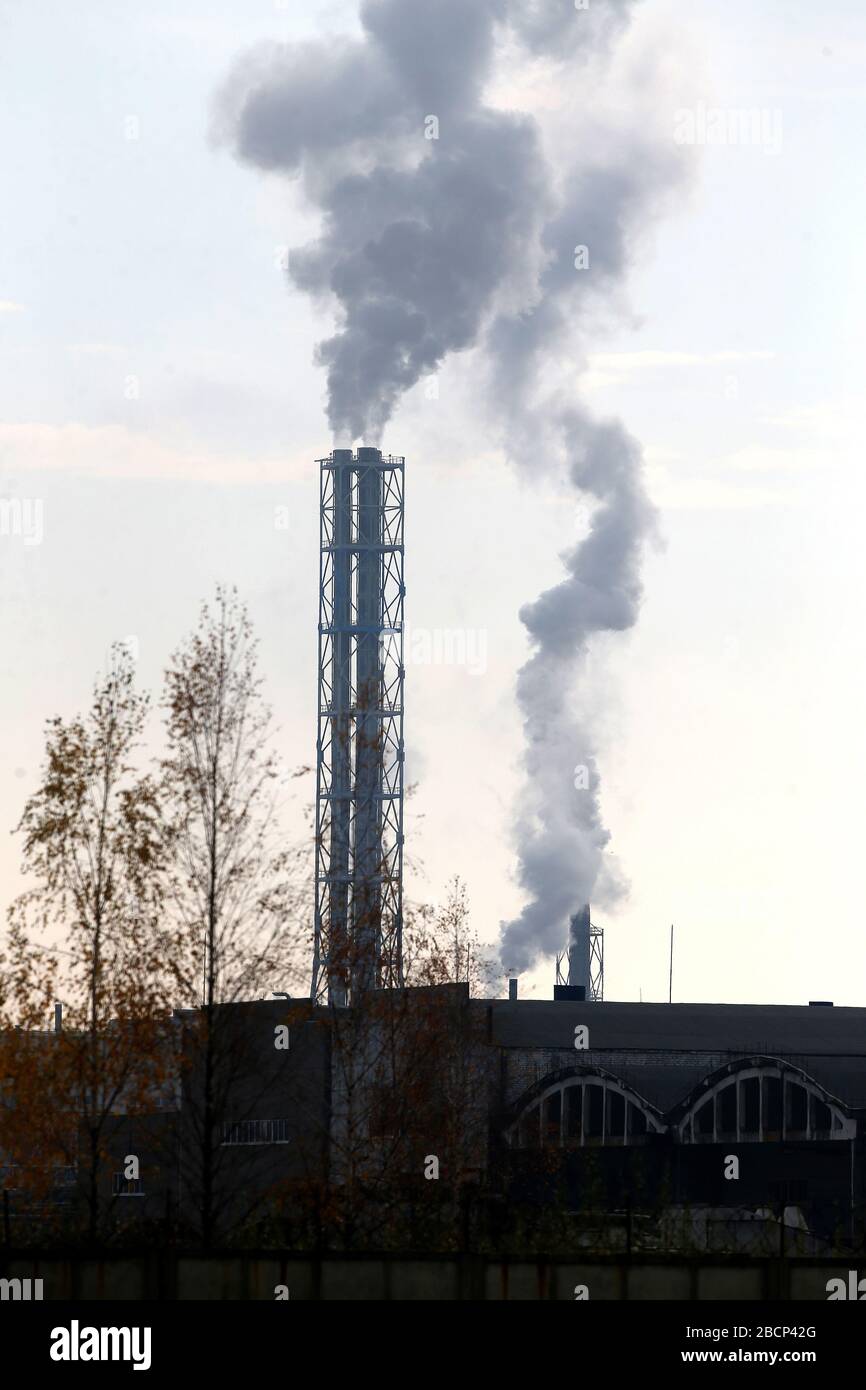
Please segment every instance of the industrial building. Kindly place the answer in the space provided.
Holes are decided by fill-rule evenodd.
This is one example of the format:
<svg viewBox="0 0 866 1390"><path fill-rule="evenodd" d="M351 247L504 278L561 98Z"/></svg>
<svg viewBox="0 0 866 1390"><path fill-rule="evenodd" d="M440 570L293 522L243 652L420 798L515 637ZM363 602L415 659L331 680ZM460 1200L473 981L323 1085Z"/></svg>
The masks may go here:
<svg viewBox="0 0 866 1390"><path fill-rule="evenodd" d="M604 938L587 905L576 902L548 1001L520 998L518 979L510 980L507 998L471 998L467 983L407 984L402 960L404 731L403 684L403 459L364 447L335 450L320 462L320 567L314 945L310 996L217 1005L205 1031L197 1009L175 1015L171 1056L182 1062L145 1115L114 1114L103 1177L119 1225L164 1227L195 1239L204 1183L214 1223L207 1239L274 1241L285 1249L684 1250L743 1250L769 1239L788 1253L841 1253L863 1245L866 1145L866 1010L817 1001L799 1006L613 1002L604 998ZM28 1215L8 1174L9 1220L21 1228ZM139 1155L140 1177L123 1177L129 1154Z"/></svg>
<svg viewBox="0 0 866 1390"><path fill-rule="evenodd" d="M444 1204L458 1202L469 1238L495 1250L528 1241L616 1250L625 1246L712 1251L786 1249L788 1254L833 1253L863 1241L866 1122L866 1010L821 1004L796 1007L470 999L465 984L379 992L368 1013L274 1000L232 1007L233 1067L221 1104L216 1172L221 1229L265 1231L302 1246L308 1237L298 1213L351 1194L356 1244L379 1246L431 1239L428 1218ZM159 1222L169 1210L182 1227L195 1225L195 1131L200 1101L194 1067L154 1121L120 1120L112 1137L117 1173L130 1150L149 1154L128 1202L117 1202L121 1216ZM288 1047L275 1052L274 1029L287 1025ZM159 1144L153 1124L182 1142L173 1148ZM379 1202L388 1209L388 1237L378 1229ZM436 1182L425 1180L431 1156L437 1159ZM340 1247L344 1235L335 1227L328 1237Z"/></svg>

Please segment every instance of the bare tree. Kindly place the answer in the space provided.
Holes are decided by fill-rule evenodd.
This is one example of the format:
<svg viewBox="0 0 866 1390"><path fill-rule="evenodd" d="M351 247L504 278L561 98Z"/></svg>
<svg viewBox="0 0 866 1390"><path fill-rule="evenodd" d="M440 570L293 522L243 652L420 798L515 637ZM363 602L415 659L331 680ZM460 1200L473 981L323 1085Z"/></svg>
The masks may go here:
<svg viewBox="0 0 866 1390"><path fill-rule="evenodd" d="M279 844L277 814L281 780L277 760L270 747L271 715L262 698L255 639L248 613L235 592L219 587L213 607L203 604L199 625L174 654L167 671L165 699L167 752L162 764L162 794L166 810L166 842L171 864L166 886L179 947L174 953L179 994L188 1009L185 1040L195 1065L187 1072L184 1105L186 1125L181 1148L185 1187L193 1192L199 1232L205 1245L210 1245L231 1202L219 1178L223 1157L220 1126L240 1117L227 1113L240 1060L239 1016L228 1006L257 996L264 989L284 988L284 981L296 970L305 927L295 857Z"/></svg>
<svg viewBox="0 0 866 1390"><path fill-rule="evenodd" d="M501 971L492 949L481 942L470 922L470 909L466 884L456 875L448 882L445 900L438 908L427 905L415 906L408 911L404 935L404 976L408 984L420 985L466 983L473 998L486 995L497 986Z"/></svg>

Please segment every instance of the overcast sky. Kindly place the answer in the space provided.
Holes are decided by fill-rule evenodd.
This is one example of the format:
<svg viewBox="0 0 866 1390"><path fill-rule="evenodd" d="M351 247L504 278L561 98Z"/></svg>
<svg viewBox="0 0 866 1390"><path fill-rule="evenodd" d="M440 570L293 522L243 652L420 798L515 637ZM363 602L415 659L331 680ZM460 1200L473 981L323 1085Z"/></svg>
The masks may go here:
<svg viewBox="0 0 866 1390"><path fill-rule="evenodd" d="M661 513L662 543L645 562L645 604L635 630L594 646L582 698L597 711L604 815L629 894L615 912L593 914L606 931L606 998L667 998L667 933L675 923L675 1000L866 1003L862 900L864 739L862 364L866 24L860 0L646 0L610 61L553 84L542 65L505 67L491 102L533 110L553 142L626 141L637 127L665 148L690 112L697 131L683 179L636 244L628 281L592 329L582 397L599 415L615 414L644 447L649 490ZM258 41L356 32L355 5L187 0L0 0L0 166L3 172L0 248L0 498L19 501L0 538L2 667L0 895L4 906L21 889L12 827L39 772L44 718L82 709L111 640L135 637L142 684L156 688L166 659L218 579L237 584L250 604L286 765L311 763L315 745L318 481L314 460L332 447L314 344L329 332L328 316L286 282L285 250L314 236L318 224L296 185L242 165L212 139L214 96L240 53ZM555 480L514 475L476 408L477 364L468 352L410 392L385 431L384 447L406 455L407 618L411 628L464 642L466 662L410 660L406 684L407 780L418 785L407 815L410 896L437 901L453 873L467 880L475 924L487 940L521 907L512 840L522 742L513 683L528 650L517 609L561 577L559 554L577 539L586 516ZM701 112L760 111L759 138L701 145ZM522 979L522 993L550 997L552 961Z"/></svg>

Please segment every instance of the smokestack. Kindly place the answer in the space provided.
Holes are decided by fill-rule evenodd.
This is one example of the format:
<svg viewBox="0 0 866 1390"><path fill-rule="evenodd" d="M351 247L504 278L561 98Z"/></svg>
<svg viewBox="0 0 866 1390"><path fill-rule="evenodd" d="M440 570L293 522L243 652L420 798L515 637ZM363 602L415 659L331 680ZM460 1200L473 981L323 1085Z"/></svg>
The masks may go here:
<svg viewBox="0 0 866 1390"><path fill-rule="evenodd" d="M380 637L384 624L381 601L382 571L382 452L376 447L359 447L356 454L357 497L356 700L357 710L354 785L354 821L352 997L378 985L381 947L382 808L381 768L382 758Z"/></svg>
<svg viewBox="0 0 866 1390"><path fill-rule="evenodd" d="M330 962L335 968L331 978L332 999L337 1007L345 1005L347 997L348 916L351 806L351 605L352 475L353 454L351 449L335 449L331 455L333 465L332 608L333 649L331 703L330 867L328 912L330 924Z"/></svg>
<svg viewBox="0 0 866 1390"><path fill-rule="evenodd" d="M55 1033L60 1033L62 1030L62 1012L63 1008L62 1003L57 1002L54 1007L54 1029Z"/></svg>
<svg viewBox="0 0 866 1390"><path fill-rule="evenodd" d="M509 992L509 1002L517 1002L518 996L518 981L515 977L508 980Z"/></svg>
<svg viewBox="0 0 866 1390"><path fill-rule="evenodd" d="M361 446L358 450L336 449L321 462L320 530L319 707L316 810L316 900L312 996L318 999L327 986L328 1001L341 1008L371 989L402 984L403 704L403 458L384 456L379 448Z"/></svg>
<svg viewBox="0 0 866 1390"><path fill-rule="evenodd" d="M590 905L586 904L571 917L568 953L568 985L583 987L584 993L583 997L588 998L590 994Z"/></svg>

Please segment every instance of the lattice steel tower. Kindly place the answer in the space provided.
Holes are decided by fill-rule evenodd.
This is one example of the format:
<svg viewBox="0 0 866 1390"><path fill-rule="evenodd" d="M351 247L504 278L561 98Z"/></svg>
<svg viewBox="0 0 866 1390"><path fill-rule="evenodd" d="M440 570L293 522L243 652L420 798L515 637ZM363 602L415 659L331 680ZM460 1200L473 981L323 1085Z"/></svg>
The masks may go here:
<svg viewBox="0 0 866 1390"><path fill-rule="evenodd" d="M377 448L337 449L320 463L320 581L314 957L311 998L342 1006L369 989L402 984L403 730L404 458L384 456Z"/></svg>

